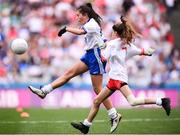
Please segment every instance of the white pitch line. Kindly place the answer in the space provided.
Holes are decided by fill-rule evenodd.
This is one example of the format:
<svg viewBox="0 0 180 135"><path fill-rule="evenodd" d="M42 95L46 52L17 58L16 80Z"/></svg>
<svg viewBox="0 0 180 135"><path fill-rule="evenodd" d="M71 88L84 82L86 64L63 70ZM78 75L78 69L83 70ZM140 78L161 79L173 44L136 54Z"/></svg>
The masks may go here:
<svg viewBox="0 0 180 135"><path fill-rule="evenodd" d="M33 124L46 123L50 123L54 124L59 123L57 124L62 123L68 123L72 121L66 121L60 120L58 121L0 121L0 124L18 124L16 123L25 124L27 123L28 124ZM156 121L154 122L159 121L157 122L162 121L180 121L180 118L171 118L161 119L153 118L155 119L149 118L142 119L138 118L140 119L136 118L138 119L122 119L121 123L122 122L149 122ZM98 123L102 123L108 121L106 120L96 120L93 122ZM80 121L78 120L72 120L75 121Z"/></svg>

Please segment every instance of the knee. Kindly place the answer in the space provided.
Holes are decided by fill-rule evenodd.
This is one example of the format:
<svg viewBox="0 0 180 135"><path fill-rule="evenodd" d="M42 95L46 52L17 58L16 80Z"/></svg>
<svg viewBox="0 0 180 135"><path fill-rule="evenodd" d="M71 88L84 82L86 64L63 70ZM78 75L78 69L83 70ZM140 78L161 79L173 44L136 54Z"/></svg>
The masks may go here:
<svg viewBox="0 0 180 135"><path fill-rule="evenodd" d="M132 106L136 106L136 105L135 101L131 101L128 103Z"/></svg>
<svg viewBox="0 0 180 135"><path fill-rule="evenodd" d="M132 95L131 95L127 97L127 100L131 106L135 106L136 104L136 98Z"/></svg>
<svg viewBox="0 0 180 135"><path fill-rule="evenodd" d="M98 95L100 92L102 88L94 86L93 85L94 92Z"/></svg>
<svg viewBox="0 0 180 135"><path fill-rule="evenodd" d="M99 100L95 98L93 102L93 104L95 107L99 107L100 105L100 101Z"/></svg>

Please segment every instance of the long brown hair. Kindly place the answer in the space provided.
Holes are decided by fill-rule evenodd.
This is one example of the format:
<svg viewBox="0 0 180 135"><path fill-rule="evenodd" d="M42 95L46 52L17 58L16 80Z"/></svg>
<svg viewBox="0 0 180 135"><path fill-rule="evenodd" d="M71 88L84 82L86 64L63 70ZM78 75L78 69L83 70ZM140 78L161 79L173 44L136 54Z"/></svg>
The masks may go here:
<svg viewBox="0 0 180 135"><path fill-rule="evenodd" d="M91 3L86 3L85 5L81 5L80 8L79 6L77 10L82 14L85 15L83 14L88 14L86 15L90 18L96 19L95 20L100 26L102 19L94 10Z"/></svg>
<svg viewBox="0 0 180 135"><path fill-rule="evenodd" d="M121 18L120 18L122 23L118 23L114 25L112 26L114 27L112 27L114 31L116 31L122 40L126 42L124 43L130 44L136 35L138 35L138 34L127 20L125 17L121 16Z"/></svg>

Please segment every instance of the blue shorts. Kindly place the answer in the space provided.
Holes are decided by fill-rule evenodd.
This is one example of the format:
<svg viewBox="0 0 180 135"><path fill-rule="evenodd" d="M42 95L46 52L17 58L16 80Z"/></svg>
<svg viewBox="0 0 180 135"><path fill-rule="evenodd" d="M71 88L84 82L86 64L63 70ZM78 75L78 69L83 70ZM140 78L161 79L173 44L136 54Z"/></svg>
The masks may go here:
<svg viewBox="0 0 180 135"><path fill-rule="evenodd" d="M89 71L91 75L96 75L105 73L105 69L106 63L107 61L102 59L101 57L101 53L99 48L92 48L94 49L87 50L85 54L81 57L81 61L85 63L88 67Z"/></svg>

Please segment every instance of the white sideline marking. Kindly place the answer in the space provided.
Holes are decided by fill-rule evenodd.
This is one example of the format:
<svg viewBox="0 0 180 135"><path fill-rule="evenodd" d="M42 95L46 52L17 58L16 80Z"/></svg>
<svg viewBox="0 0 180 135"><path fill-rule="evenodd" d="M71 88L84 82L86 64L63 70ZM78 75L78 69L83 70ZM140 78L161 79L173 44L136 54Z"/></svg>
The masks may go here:
<svg viewBox="0 0 180 135"><path fill-rule="evenodd" d="M62 123L69 123L72 121L66 121L60 120L58 121L0 121L0 124L18 124L16 123L25 124L27 123L28 124L33 124L46 123L50 123L54 124L59 123L57 124ZM147 118L142 119L138 118L140 119L122 119L121 123L122 122L149 122L156 121L154 122L159 121L157 122L162 121L180 121L180 118L173 118L159 119L153 118L155 119ZM108 121L106 120L96 120L93 122L98 123L102 123ZM79 120L72 120L75 121L81 121Z"/></svg>

